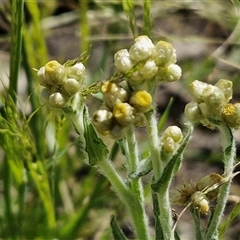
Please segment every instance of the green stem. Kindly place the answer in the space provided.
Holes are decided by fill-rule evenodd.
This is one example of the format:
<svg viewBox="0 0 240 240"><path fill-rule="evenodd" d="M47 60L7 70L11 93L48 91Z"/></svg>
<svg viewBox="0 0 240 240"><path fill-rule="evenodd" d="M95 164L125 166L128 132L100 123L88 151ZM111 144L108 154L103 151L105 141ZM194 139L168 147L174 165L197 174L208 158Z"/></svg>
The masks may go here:
<svg viewBox="0 0 240 240"><path fill-rule="evenodd" d="M129 180L129 184L130 190L133 195L134 198L132 202L130 202L130 209L133 219L137 234L139 239L149 239L148 228L148 220L144 207L144 197L142 184L141 179L135 178ZM128 171L128 174L135 172L139 163L139 158L138 147L133 126L131 126L128 131L126 138L126 148L125 146L126 154L126 159Z"/></svg>
<svg viewBox="0 0 240 240"><path fill-rule="evenodd" d="M215 240L219 239L218 227L219 227L223 214L226 204L230 189L231 181L228 181L228 182L222 185L220 191L220 192L215 210L204 239ZM223 152L224 152L224 177L229 177L232 173L235 159L236 149L235 143L232 132L230 128L224 125L219 125L218 127L220 131L221 135Z"/></svg>
<svg viewBox="0 0 240 240"><path fill-rule="evenodd" d="M99 161L98 166L103 174L110 182L114 190L119 197L122 202L126 205L130 212L134 225L137 237L137 239L142 240L146 240L150 239L147 230L147 223L144 209L141 200L142 200L139 189L135 189L134 193L133 191L132 193L132 186L136 186L136 182L129 188L124 184L121 178L117 173L116 170L112 164L109 160L102 160L104 161Z"/></svg>
<svg viewBox="0 0 240 240"><path fill-rule="evenodd" d="M163 166L163 161L162 163L160 152L158 132L157 121L154 111L150 111L150 112L146 114L147 120L147 125L149 140L149 144L151 153L152 167L153 165L154 181L158 181L162 175L164 167ZM169 186L167 185L157 192L157 197L159 206L160 216L158 216L163 230L164 240L169 240L171 236L172 228L173 225L171 207L169 197Z"/></svg>
<svg viewBox="0 0 240 240"><path fill-rule="evenodd" d="M151 153L152 164L153 166L153 170L155 181L156 181L161 177L163 170L159 148L159 141L157 124L157 120L155 115L155 111L151 111L146 114L147 122L148 135L149 145Z"/></svg>

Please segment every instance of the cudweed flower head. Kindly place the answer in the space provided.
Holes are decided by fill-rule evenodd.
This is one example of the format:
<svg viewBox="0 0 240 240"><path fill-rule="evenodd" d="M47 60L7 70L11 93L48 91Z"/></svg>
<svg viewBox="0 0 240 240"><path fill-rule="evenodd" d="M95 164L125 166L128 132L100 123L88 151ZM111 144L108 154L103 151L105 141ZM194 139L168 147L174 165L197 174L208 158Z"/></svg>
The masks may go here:
<svg viewBox="0 0 240 240"><path fill-rule="evenodd" d="M148 80L152 79L156 76L158 69L157 65L156 64L153 60L148 60L144 65L139 71L140 75L146 80Z"/></svg>
<svg viewBox="0 0 240 240"><path fill-rule="evenodd" d="M185 107L185 108L184 112L186 116L190 121L194 123L198 123L200 120L204 118L200 108L199 107L198 103L191 101L193 102L189 102Z"/></svg>
<svg viewBox="0 0 240 240"><path fill-rule="evenodd" d="M74 95L76 93L80 90L81 85L80 84L76 79L72 78L68 78L63 84L63 88L64 92L70 96Z"/></svg>
<svg viewBox="0 0 240 240"><path fill-rule="evenodd" d="M49 105L55 108L63 108L67 106L67 102L65 97L60 92L57 92L53 93L49 95L49 99L48 101Z"/></svg>
<svg viewBox="0 0 240 240"><path fill-rule="evenodd" d="M209 200L204 193L200 191L197 191L191 195L191 198L192 204L199 212L203 214L207 214L209 210L210 206L209 208Z"/></svg>
<svg viewBox="0 0 240 240"><path fill-rule="evenodd" d="M180 143L182 140L183 136L182 132L180 128L176 126L169 126L164 132L161 138L160 139L160 143L162 146L162 155L163 159L168 160L177 149L180 144Z"/></svg>
<svg viewBox="0 0 240 240"><path fill-rule="evenodd" d="M216 173L212 173L210 174L205 176L198 181L196 185L196 189L199 191L203 191L206 190L206 197L211 201L217 198L219 193L219 189L218 185L216 188L211 189L210 188L215 184L220 183L222 183L221 182L223 178L222 176ZM211 190L208 191L208 188Z"/></svg>
<svg viewBox="0 0 240 240"><path fill-rule="evenodd" d="M104 101L105 105L112 109L117 103L126 102L129 98L129 93L122 87L113 82L109 81L107 81L103 83L101 87L101 91L103 94Z"/></svg>
<svg viewBox="0 0 240 240"><path fill-rule="evenodd" d="M170 43L163 41L159 41L155 46L154 52L153 55L153 60L155 61L156 65L162 67L162 66L166 66L173 63L173 64L176 63L176 52L171 43Z"/></svg>
<svg viewBox="0 0 240 240"><path fill-rule="evenodd" d="M229 103L225 105L224 106L222 112L222 116L224 121L229 127L234 128L239 128L240 126L240 103L232 104L233 103Z"/></svg>
<svg viewBox="0 0 240 240"><path fill-rule="evenodd" d="M167 138L169 137L173 139L175 143L176 142L177 143L182 141L183 137L183 136L182 132L180 128L176 126L170 126L164 131L163 138Z"/></svg>
<svg viewBox="0 0 240 240"><path fill-rule="evenodd" d="M232 89L233 85L231 81L225 79L221 79L214 85L217 87L223 92L225 99L226 104L228 102L232 99L233 90Z"/></svg>
<svg viewBox="0 0 240 240"><path fill-rule="evenodd" d="M130 99L130 104L136 108L139 112L144 112L142 113L149 111L152 107L152 98L151 94L144 90L140 91L134 92Z"/></svg>
<svg viewBox="0 0 240 240"><path fill-rule="evenodd" d="M117 103L114 107L113 111L113 115L114 117L121 126L125 127L129 125L130 124L134 123L135 117L135 110L130 104L126 103Z"/></svg>
<svg viewBox="0 0 240 240"><path fill-rule="evenodd" d="M130 55L127 49L124 49L120 50L116 53L115 53L114 57L115 65L118 71L124 73L128 72L133 66L132 60L130 59Z"/></svg>
<svg viewBox="0 0 240 240"><path fill-rule="evenodd" d="M113 125L113 116L112 112L105 109L101 109L97 111L96 111L93 116L92 119L93 125L95 126L99 133L105 135L112 129Z"/></svg>
<svg viewBox="0 0 240 240"><path fill-rule="evenodd" d="M225 98L224 94L218 87L214 86L213 86L209 84L209 85L204 88L202 95L202 100L210 107L214 108L218 108L223 106L225 102Z"/></svg>
<svg viewBox="0 0 240 240"><path fill-rule="evenodd" d="M135 42L129 50L130 58L134 63L146 60L152 55L152 52L154 48L154 44L152 42L148 37L148 36L143 35L136 38L135 37Z"/></svg>
<svg viewBox="0 0 240 240"><path fill-rule="evenodd" d="M54 85L54 84L61 85L65 80L67 76L65 67L56 61L54 60L49 62L45 65L45 75L48 80L49 78L49 84Z"/></svg>
<svg viewBox="0 0 240 240"><path fill-rule="evenodd" d="M203 101L202 98L203 93L204 89L209 85L207 83L197 80L196 80L192 82L189 87L190 92L194 100L198 103Z"/></svg>
<svg viewBox="0 0 240 240"><path fill-rule="evenodd" d="M85 66L81 63L76 63L76 64L67 68L67 74L68 78L73 78L77 80L79 82L80 82L84 79L86 75L86 71Z"/></svg>

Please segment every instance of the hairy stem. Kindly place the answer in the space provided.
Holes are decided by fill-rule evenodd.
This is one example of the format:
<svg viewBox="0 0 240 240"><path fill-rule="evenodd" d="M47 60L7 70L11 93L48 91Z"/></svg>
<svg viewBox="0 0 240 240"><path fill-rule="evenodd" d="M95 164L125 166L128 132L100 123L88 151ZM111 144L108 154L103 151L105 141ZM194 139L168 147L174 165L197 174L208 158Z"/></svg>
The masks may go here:
<svg viewBox="0 0 240 240"><path fill-rule="evenodd" d="M222 185L215 210L204 239L215 240L219 239L218 227L219 227L223 214L226 204L228 195L230 189L231 181L229 181ZM236 151L235 141L234 140L231 129L225 125L219 125L218 127L220 131L221 135L223 152L224 154L224 177L229 177L232 173L235 159Z"/></svg>
<svg viewBox="0 0 240 240"><path fill-rule="evenodd" d="M147 124L149 139L149 143L151 154L152 163L154 176L154 181L158 181L162 175L163 171L163 166L160 153L159 140L158 135L157 120L154 111L152 111L146 114L147 120ZM156 193L158 201L160 214L159 219L161 226L163 230L164 240L168 240L170 239L172 226L173 225L171 209L169 197L169 191L168 187L167 187L162 190Z"/></svg>

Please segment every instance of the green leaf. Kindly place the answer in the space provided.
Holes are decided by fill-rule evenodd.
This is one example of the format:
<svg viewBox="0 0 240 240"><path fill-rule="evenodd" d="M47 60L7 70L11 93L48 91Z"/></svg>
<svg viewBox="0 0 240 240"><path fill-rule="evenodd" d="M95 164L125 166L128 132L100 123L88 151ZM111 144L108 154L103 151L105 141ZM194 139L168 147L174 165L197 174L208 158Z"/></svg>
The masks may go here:
<svg viewBox="0 0 240 240"><path fill-rule="evenodd" d="M222 223L219 228L219 239L222 239L223 236L228 229L229 229L230 225L235 218L240 214L240 200L235 207L233 209L230 214Z"/></svg>
<svg viewBox="0 0 240 240"><path fill-rule="evenodd" d="M155 217L155 232L156 236L155 240L162 240L164 239L163 230L161 226L161 222L159 218L160 218L160 212L159 207L157 194L156 193L152 193L153 205L153 210Z"/></svg>
<svg viewBox="0 0 240 240"><path fill-rule="evenodd" d="M135 172L131 173L129 177L132 178L139 178L148 174L152 169L152 162L150 157L145 159L144 159L140 161L137 167L137 170Z"/></svg>
<svg viewBox="0 0 240 240"><path fill-rule="evenodd" d="M115 219L115 216L112 216L111 218L110 225L112 229L112 232L114 240L127 240L127 239L120 228L119 227Z"/></svg>
<svg viewBox="0 0 240 240"><path fill-rule="evenodd" d="M181 144L166 166L162 175L156 182L152 184L152 190L156 192L160 191L160 189L165 189L168 187L174 173L178 170L180 165L181 165L182 157L184 151L189 141L192 134L193 128L193 126L189 124L188 127L188 131Z"/></svg>
<svg viewBox="0 0 240 240"><path fill-rule="evenodd" d="M84 114L84 135L86 143L86 149L85 149L88 154L89 158L89 164L92 166L97 165L98 162L103 160L106 159L109 153L107 146L104 143L101 138L98 137L95 130L92 125L90 121L90 118L87 110L85 107Z"/></svg>

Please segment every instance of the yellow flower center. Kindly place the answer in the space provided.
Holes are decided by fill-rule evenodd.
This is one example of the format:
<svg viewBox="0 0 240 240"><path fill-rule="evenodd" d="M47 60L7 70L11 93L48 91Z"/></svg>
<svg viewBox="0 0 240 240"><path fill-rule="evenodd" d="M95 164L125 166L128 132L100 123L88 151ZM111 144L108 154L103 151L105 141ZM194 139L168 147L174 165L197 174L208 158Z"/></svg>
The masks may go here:
<svg viewBox="0 0 240 240"><path fill-rule="evenodd" d="M235 114L236 110L234 105L230 103L229 103L225 105L223 109L222 114L225 116L230 116L234 114Z"/></svg>

